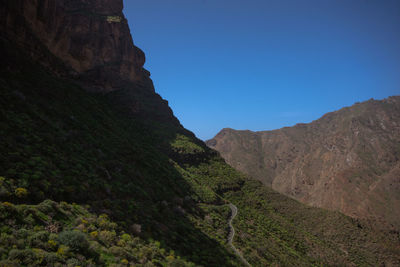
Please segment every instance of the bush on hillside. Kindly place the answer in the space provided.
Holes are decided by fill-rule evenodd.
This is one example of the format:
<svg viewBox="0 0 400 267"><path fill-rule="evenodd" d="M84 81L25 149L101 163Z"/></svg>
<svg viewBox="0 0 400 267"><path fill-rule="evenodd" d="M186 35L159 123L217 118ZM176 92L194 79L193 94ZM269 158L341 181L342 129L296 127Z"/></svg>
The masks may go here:
<svg viewBox="0 0 400 267"><path fill-rule="evenodd" d="M87 249L89 245L85 235L81 232L75 231L64 231L59 234L58 239L60 243L64 245L69 247L72 251L81 251L81 252Z"/></svg>

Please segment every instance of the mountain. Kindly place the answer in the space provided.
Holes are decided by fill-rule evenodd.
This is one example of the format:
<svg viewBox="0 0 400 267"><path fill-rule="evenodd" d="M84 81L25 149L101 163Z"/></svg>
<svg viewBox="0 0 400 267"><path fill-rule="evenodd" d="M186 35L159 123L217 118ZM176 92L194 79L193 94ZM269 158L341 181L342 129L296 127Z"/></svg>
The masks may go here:
<svg viewBox="0 0 400 267"><path fill-rule="evenodd" d="M309 205L339 211L352 217L374 220L381 227L389 229L400 229L400 152L400 96L393 96L381 101L371 100L348 107L326 114L321 118L308 124L298 124L293 127L286 127L278 130L255 132L224 129L206 143L211 147L218 150L231 166L261 181L275 190Z"/></svg>
<svg viewBox="0 0 400 267"><path fill-rule="evenodd" d="M340 213L309 207L265 187L230 167L215 151L209 148L191 132L183 128L166 102L155 91L148 71L143 68L145 58L143 52L134 46L126 20L122 12L122 0L16 0L12 1L0 0L0 47L2 62L0 66L0 266L244 266L227 239L233 235L230 225L234 227L235 234L232 243L240 254L253 266L278 265L282 266L345 265L376 266L380 264L395 266L400 264L399 232L378 230L367 221L351 218ZM229 204L236 205L238 213L235 218Z"/></svg>

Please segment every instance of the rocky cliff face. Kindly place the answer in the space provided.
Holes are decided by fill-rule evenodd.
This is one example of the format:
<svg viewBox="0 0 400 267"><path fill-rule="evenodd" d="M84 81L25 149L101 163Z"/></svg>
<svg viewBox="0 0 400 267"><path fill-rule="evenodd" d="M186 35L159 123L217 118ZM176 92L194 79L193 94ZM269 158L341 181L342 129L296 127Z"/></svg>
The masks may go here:
<svg viewBox="0 0 400 267"><path fill-rule="evenodd" d="M127 83L144 83L150 90L154 90L148 72L142 68L146 59L144 53L134 45L132 40L127 22L122 12L123 6L123 0L65 0L61 1L55 0L0 0L0 28L2 37L15 41L41 62L60 74L71 76L78 80L89 90L99 92L108 92L122 87ZM63 66L58 68L53 55Z"/></svg>
<svg viewBox="0 0 400 267"><path fill-rule="evenodd" d="M299 124L293 127L272 131L256 132L225 129L216 135L214 139L207 142L209 146L219 151L229 164L259 180L276 190L300 201L311 205L339 211L354 217L367 218L381 222L384 227L400 228L400 159L400 97L391 97L382 101L376 101L372 100L333 112L325 115L320 119L309 124Z"/></svg>
<svg viewBox="0 0 400 267"><path fill-rule="evenodd" d="M0 37L26 53L53 73L80 85L88 91L98 93L109 94L113 104L138 117L169 124L180 125L166 101L156 94L149 72L143 68L145 61L145 54L134 45L127 21L122 13L123 7L123 0L34 0L0 0ZM2 55L6 57L13 57L13 55ZM18 72L18 66L12 71ZM9 70L14 66L8 65Z"/></svg>

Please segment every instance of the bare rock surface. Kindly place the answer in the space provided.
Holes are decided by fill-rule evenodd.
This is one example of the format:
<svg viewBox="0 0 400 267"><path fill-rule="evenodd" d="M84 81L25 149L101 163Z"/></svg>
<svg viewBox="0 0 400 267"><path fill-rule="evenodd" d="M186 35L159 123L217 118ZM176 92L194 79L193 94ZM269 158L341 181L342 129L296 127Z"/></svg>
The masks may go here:
<svg viewBox="0 0 400 267"><path fill-rule="evenodd" d="M55 70L60 71L54 62L46 53L45 49L62 62L72 75L81 80L88 90L108 92L119 88L126 82L144 83L149 85L149 90L154 90L149 77L150 73L142 68L145 62L145 55L140 49L134 46L128 25L123 13L123 0L65 0L61 1L55 0L0 0L0 29L4 37L16 41L42 63L47 65Z"/></svg>
<svg viewBox="0 0 400 267"><path fill-rule="evenodd" d="M149 72L143 68L145 61L145 53L134 45L127 21L123 13L123 0L0 0L0 38L28 54L38 63L54 74L77 84L89 92L107 94L112 104L117 106L126 113L149 120L151 119L166 124L180 125L167 102L156 93ZM13 72L18 72L18 66L9 66ZM14 55L1 55L11 60Z"/></svg>
<svg viewBox="0 0 400 267"><path fill-rule="evenodd" d="M277 130L256 132L248 131L238 131L231 129L224 129L213 138L206 142L209 146L219 151L228 163L235 168L261 181L266 185L282 193L307 204L332 210L340 211L349 216L373 220L380 227L400 230L400 169L400 96L395 96L381 101L371 100L348 107L326 114L321 118L308 124L299 124L293 127L288 127Z"/></svg>

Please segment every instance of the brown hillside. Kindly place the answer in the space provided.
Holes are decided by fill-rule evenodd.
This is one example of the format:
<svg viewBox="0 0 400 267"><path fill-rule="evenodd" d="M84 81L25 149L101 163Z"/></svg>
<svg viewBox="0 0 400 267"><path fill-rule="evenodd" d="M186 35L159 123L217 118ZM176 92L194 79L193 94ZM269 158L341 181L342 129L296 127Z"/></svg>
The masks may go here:
<svg viewBox="0 0 400 267"><path fill-rule="evenodd" d="M310 205L340 211L351 216L376 220L386 227L400 229L400 146L400 97L396 96L380 101L372 100L326 114L321 118L309 124L301 124L272 131L253 132L224 129L213 138L206 142L209 146L219 151L228 163L237 169L261 181L265 184L280 192Z"/></svg>

